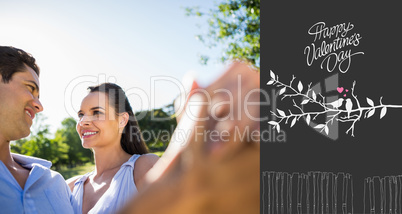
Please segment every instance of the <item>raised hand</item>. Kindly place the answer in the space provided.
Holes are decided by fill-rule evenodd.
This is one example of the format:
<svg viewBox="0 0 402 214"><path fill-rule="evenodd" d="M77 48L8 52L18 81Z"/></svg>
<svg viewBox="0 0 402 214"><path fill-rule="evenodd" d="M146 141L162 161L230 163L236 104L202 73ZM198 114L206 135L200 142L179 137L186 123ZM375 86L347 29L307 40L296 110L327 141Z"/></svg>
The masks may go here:
<svg viewBox="0 0 402 214"><path fill-rule="evenodd" d="M150 184L147 189L137 195L129 205L123 209L121 213L162 213L166 214L173 213L177 214L186 213L259 213L259 118L260 114L259 109L259 73L242 63L235 63L219 78L205 89L198 89L187 103L186 111L175 132L184 127L191 130L191 134L184 140L177 144L173 135L171 144L178 148L171 153L164 163L159 165L162 174L157 172L158 166L153 169L154 176L150 176Z"/></svg>

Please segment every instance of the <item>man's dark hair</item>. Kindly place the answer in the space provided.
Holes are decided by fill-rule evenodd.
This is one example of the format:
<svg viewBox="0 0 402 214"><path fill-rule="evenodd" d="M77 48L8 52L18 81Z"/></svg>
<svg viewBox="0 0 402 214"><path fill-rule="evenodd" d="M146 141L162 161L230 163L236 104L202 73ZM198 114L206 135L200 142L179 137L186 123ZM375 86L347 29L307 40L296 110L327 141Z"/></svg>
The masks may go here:
<svg viewBox="0 0 402 214"><path fill-rule="evenodd" d="M2 82L7 83L11 80L14 73L23 71L25 65L28 66L34 70L39 77L39 68L36 64L35 62L35 58L30 54L20 49L14 47L8 46L0 46L0 71L2 78Z"/></svg>

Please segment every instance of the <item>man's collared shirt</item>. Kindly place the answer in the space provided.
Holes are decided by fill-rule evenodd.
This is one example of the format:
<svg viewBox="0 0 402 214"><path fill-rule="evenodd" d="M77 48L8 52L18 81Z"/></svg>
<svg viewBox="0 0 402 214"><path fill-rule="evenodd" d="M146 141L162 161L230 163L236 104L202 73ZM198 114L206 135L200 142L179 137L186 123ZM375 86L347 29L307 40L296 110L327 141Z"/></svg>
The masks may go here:
<svg viewBox="0 0 402 214"><path fill-rule="evenodd" d="M15 161L25 168L30 169L29 177L28 177L23 190L7 168L0 160L0 213L8 213L16 214L20 213L33 214L52 213L69 214L73 213L71 202L72 199L71 192L64 179L60 174L54 171L50 170L51 162L42 159L16 154L11 154Z"/></svg>

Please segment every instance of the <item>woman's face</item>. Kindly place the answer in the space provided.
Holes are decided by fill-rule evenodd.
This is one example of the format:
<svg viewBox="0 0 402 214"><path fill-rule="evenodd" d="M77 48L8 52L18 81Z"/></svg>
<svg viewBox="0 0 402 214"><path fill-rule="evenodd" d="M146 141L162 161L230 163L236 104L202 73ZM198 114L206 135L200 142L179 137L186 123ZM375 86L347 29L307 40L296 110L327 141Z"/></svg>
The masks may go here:
<svg viewBox="0 0 402 214"><path fill-rule="evenodd" d="M120 145L121 133L119 127L119 118L116 114L113 106L109 105L109 100L107 94L100 92L92 92L85 97L82 101L80 109L78 113L79 121L76 128L78 133L80 137L84 148L96 148L107 147L116 144Z"/></svg>

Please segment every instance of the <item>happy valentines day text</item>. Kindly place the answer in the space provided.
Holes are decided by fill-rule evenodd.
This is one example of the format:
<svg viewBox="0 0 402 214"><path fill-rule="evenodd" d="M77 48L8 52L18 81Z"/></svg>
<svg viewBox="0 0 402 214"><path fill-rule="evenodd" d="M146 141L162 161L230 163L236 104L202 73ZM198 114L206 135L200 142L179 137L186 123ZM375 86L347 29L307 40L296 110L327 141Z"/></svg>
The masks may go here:
<svg viewBox="0 0 402 214"><path fill-rule="evenodd" d="M355 26L351 23L344 23L332 26L333 27L327 27L325 22L317 22L308 30L308 34L314 36L314 40L310 45L306 46L304 50L304 54L306 55L307 65L310 66L316 61L323 58L320 65L321 70L325 66L328 72L332 72L337 66L341 73L346 73L349 69L351 64L352 56L363 54L365 52L354 52L353 54L351 47L357 47L360 43L362 36L358 33L349 33ZM317 45L315 44L321 42L321 45Z"/></svg>

